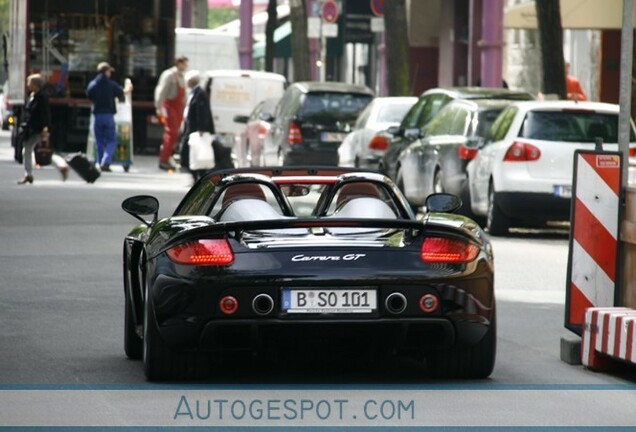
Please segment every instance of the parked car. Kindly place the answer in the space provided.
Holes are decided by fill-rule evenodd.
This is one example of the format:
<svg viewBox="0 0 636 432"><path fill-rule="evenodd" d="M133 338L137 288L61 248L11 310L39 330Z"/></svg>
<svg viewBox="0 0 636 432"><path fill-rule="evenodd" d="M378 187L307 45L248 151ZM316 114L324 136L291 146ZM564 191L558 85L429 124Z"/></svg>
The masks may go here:
<svg viewBox="0 0 636 432"><path fill-rule="evenodd" d="M354 130L346 137L339 149L340 165L378 169L380 159L388 145L388 140L381 138L387 135L380 135L375 139L377 133L393 126L398 126L407 112L417 101L417 97L376 97L359 115L354 126Z"/></svg>
<svg viewBox="0 0 636 432"><path fill-rule="evenodd" d="M482 142L490 128L498 116L512 101L483 99L481 100L455 100L446 105L428 125L424 137L412 143L399 155L396 182L411 204L415 206L422 206L429 194L446 192L460 196L464 203L463 210L465 214L471 215L468 188L466 180L466 165L476 156L478 144Z"/></svg>
<svg viewBox="0 0 636 432"><path fill-rule="evenodd" d="M0 94L0 121L2 130L9 130L10 126L13 124L14 120L12 115L12 111L9 105L8 100L6 96L8 89L8 80L3 85Z"/></svg>
<svg viewBox="0 0 636 432"><path fill-rule="evenodd" d="M420 138L425 130L426 126L443 107L451 101L457 99L494 99L517 100L534 100L534 95L521 91L514 91L502 88L460 87L453 88L434 88L423 93L415 104L408 112L402 121L399 127L388 129L392 137L389 141L389 145L380 163L380 170L396 180L397 172L397 163L400 153L409 145Z"/></svg>
<svg viewBox="0 0 636 432"><path fill-rule="evenodd" d="M273 118L269 118L273 123L269 133L272 146L276 149L279 165L297 165L301 164L322 165L337 165L339 160L338 149L353 125L359 113L366 107L373 97L373 92L369 87L333 82L297 82L288 87L278 105Z"/></svg>
<svg viewBox="0 0 636 432"><path fill-rule="evenodd" d="M599 137L603 139L605 150L618 150L618 105L590 102L546 101L515 103L506 108L494 123L489 137L467 169L472 212L487 218L486 225L492 235L506 235L512 226L537 226L549 221L569 221L572 184L574 151L580 149L591 150L595 149L595 139ZM636 155L634 127L632 122L630 156Z"/></svg>
<svg viewBox="0 0 636 432"><path fill-rule="evenodd" d="M246 155L246 161L251 166L263 166L263 150L265 137L271 126L271 123L265 120L269 118L275 110L277 102L281 99L277 98L272 98L259 102L249 116L238 115L234 117L234 121L238 123L242 123L246 125L245 129L240 134L240 148L242 153Z"/></svg>

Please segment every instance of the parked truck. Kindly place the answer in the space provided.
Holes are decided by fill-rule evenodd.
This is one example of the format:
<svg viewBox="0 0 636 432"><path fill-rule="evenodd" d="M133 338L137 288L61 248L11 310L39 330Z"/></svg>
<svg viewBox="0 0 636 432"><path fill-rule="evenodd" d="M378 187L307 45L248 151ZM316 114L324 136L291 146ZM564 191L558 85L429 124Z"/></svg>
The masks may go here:
<svg viewBox="0 0 636 432"><path fill-rule="evenodd" d="M27 95L25 85L26 76L33 73L41 73L46 81L45 89L49 95L52 109L51 139L54 148L61 152L85 151L90 119L90 103L85 94L86 87L96 74L96 64L106 60L116 69L112 77L121 84L129 77L134 85L133 102L134 143L137 151L156 151L161 139L162 127L157 125L153 100L154 90L160 73L172 64L175 54L176 0L46 0L10 0L10 29L5 58L9 70L7 96L16 118L16 124L20 124ZM13 145L17 145L14 132Z"/></svg>

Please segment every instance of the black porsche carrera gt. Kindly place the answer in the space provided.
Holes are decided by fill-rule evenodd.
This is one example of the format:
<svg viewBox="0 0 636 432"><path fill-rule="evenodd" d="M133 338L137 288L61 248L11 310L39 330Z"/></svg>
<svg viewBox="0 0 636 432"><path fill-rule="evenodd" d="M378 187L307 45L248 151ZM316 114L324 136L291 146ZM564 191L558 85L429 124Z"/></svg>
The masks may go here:
<svg viewBox="0 0 636 432"><path fill-rule="evenodd" d="M402 194L389 178L377 173L341 168L313 168L295 167L230 170L209 173L192 187L171 216L157 221L158 201L152 196L135 196L123 201L122 209L143 221L126 236L124 244L125 351L129 358L143 358L147 379L156 380L204 377L215 359L227 352L244 352L255 355L318 340L375 346L380 351L424 357L428 368L435 376L477 378L487 377L494 368L496 349L496 319L493 283L493 256L488 238L474 221L451 213L460 207L461 201L453 195L435 194L428 197L424 219L418 221Z"/></svg>

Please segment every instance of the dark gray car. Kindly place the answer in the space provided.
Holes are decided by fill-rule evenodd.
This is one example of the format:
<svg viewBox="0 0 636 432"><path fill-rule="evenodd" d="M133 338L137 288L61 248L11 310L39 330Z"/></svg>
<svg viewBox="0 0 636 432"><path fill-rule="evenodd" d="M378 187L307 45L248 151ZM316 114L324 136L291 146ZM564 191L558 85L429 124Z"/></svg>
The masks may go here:
<svg viewBox="0 0 636 432"><path fill-rule="evenodd" d="M287 88L272 119L272 126L269 133L272 145L277 149L280 165L337 165L339 161L338 148L349 132L358 115L373 98L373 92L369 87L332 82L298 82Z"/></svg>
<svg viewBox="0 0 636 432"><path fill-rule="evenodd" d="M460 196L466 204L464 210L469 208L466 168L469 161L476 156L477 141L483 140L498 115L513 101L501 100L455 100L446 105L428 125L424 137L412 143L401 152L398 158L396 182L411 204L415 206L422 206L429 194L445 192Z"/></svg>

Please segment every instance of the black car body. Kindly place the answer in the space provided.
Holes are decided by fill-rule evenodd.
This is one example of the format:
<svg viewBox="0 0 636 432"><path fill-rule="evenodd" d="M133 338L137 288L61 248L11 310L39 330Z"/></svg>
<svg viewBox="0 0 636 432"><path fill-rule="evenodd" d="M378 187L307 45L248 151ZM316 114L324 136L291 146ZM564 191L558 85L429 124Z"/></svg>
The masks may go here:
<svg viewBox="0 0 636 432"><path fill-rule="evenodd" d="M373 92L368 87L334 82L297 82L287 88L275 112L268 138L268 146L272 146L278 154L280 165L300 165L304 164L337 165L339 160L338 148L350 130L358 115L373 98Z"/></svg>
<svg viewBox="0 0 636 432"><path fill-rule="evenodd" d="M412 206L422 206L429 194L447 192L461 197L464 203L461 213L470 215L470 197L467 181L466 166L475 157L479 143L483 141L497 117L512 101L487 99L469 100L457 99L444 106L427 126L423 138L414 141L401 152L398 159L396 182Z"/></svg>
<svg viewBox="0 0 636 432"><path fill-rule="evenodd" d="M393 137L389 141L389 146L383 157L379 169L395 180L397 175L398 158L401 152L409 145L420 138L423 134L427 125L446 104L456 99L468 99L472 100L481 99L530 100L534 99L533 95L526 92L509 90L502 88L462 87L452 87L448 88L436 88L425 91L405 116L399 127L393 130Z"/></svg>
<svg viewBox="0 0 636 432"><path fill-rule="evenodd" d="M419 221L393 182L382 174L335 168L265 168L221 171L208 174L194 185L171 217L156 221L157 200L148 196L129 197L121 206L137 218L153 213L156 220L139 225L127 235L124 243L125 325L125 351L130 358L144 358L145 373L150 380L182 378L204 375L207 367L226 352L245 351L247 356L294 347L296 351L325 341L330 348L343 341L345 345L426 356L431 370L442 376L485 377L491 373L495 359L495 301L493 287L493 256L488 238L473 221L462 216L432 211ZM452 211L460 206L455 196L440 194L429 197L429 210Z"/></svg>

